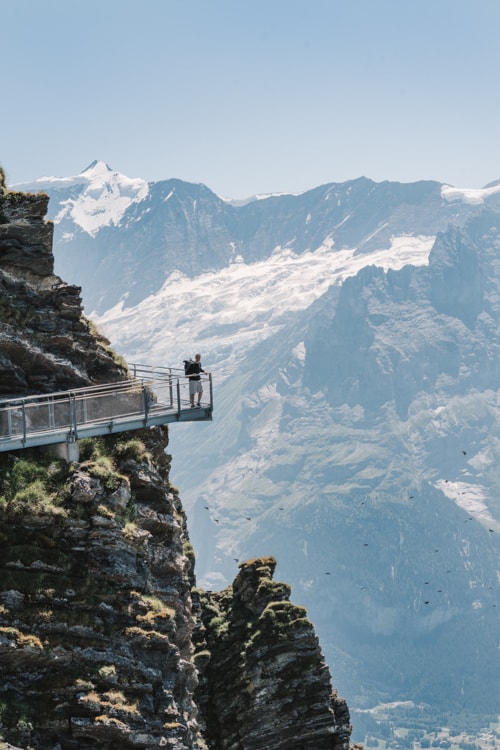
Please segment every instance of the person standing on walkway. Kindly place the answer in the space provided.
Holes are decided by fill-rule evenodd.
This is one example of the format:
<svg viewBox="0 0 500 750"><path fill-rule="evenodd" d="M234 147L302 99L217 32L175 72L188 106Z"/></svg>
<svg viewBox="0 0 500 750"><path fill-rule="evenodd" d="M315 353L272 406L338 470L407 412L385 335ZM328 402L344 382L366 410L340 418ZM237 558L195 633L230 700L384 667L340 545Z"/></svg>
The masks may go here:
<svg viewBox="0 0 500 750"><path fill-rule="evenodd" d="M191 407L195 407L195 396L197 396L197 406L201 406L201 401L203 390L200 373L209 374L201 367L201 356L198 352L194 357L194 361L190 363L187 373L189 378L189 391Z"/></svg>

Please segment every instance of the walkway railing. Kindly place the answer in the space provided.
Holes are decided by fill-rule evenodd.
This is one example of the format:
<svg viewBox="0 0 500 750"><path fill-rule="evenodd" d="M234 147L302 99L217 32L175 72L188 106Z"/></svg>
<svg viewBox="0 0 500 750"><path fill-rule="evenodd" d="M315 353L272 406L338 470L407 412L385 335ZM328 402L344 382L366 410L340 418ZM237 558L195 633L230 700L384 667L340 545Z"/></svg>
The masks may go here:
<svg viewBox="0 0 500 750"><path fill-rule="evenodd" d="M55 393L4 400L0 400L0 452L29 447L62 443L72 443L82 438L144 428L150 426L175 422L212 420L213 392L211 375L202 375L203 395L201 406L191 407L189 393L189 380L184 376L184 371L171 368L154 368L138 364L129 366L133 379L119 382L75 389Z"/></svg>

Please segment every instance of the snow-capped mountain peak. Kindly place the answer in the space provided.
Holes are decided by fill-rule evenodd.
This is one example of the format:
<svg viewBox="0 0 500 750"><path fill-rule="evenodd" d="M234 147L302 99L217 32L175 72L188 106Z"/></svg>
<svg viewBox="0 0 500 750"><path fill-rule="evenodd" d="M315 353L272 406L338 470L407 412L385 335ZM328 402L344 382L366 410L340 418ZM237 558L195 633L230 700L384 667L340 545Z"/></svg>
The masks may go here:
<svg viewBox="0 0 500 750"><path fill-rule="evenodd" d="M81 174L84 174L90 178L95 175L105 174L113 171L108 164L100 160L94 160L86 169L82 170Z"/></svg>
<svg viewBox="0 0 500 750"><path fill-rule="evenodd" d="M57 224L68 218L89 235L94 236L103 227L118 224L126 211L132 203L141 201L149 194L149 184L141 178L131 178L111 169L105 162L95 160L83 171L76 176L66 177L41 177L33 183L16 185L19 190L57 192L78 187L78 191L60 202L60 209L53 220Z"/></svg>

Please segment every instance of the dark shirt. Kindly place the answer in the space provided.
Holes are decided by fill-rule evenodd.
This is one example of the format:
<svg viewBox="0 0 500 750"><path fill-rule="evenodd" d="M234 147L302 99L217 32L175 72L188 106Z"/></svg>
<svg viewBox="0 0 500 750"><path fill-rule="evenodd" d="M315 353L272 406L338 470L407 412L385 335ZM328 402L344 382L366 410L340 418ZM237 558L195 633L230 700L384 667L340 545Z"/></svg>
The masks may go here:
<svg viewBox="0 0 500 750"><path fill-rule="evenodd" d="M189 376L188 374L189 379L197 381L201 379L199 373L204 372L202 373L206 372L202 369L201 362L192 362L189 367Z"/></svg>

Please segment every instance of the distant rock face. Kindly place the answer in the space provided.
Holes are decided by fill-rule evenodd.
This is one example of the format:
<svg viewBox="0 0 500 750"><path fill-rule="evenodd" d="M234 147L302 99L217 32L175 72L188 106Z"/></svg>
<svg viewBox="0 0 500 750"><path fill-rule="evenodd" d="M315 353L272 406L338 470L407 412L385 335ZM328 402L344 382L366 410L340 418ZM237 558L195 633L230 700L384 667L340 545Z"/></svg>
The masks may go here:
<svg viewBox="0 0 500 750"><path fill-rule="evenodd" d="M330 677L313 626L307 618L305 609L290 603L290 586L272 580L276 562L273 558L260 558L240 564L240 571L232 587L218 593L205 593L200 596L204 634L198 633L198 652L194 657L200 672L200 686L196 694L206 720L206 736L212 748L241 748L247 750L272 750L291 748L298 750L348 749L351 730L349 712L346 704L331 687Z"/></svg>
<svg viewBox="0 0 500 750"><path fill-rule="evenodd" d="M477 317L484 307L486 280L483 275L485 270L481 267L482 254L478 247L487 242L493 246L498 243L498 233L496 227L496 219L485 213L484 217L477 218L466 227L467 232L451 226L447 233L438 236L430 257L431 280L430 285L430 299L438 312L461 319L468 328L474 328ZM485 232L481 235L477 231L480 226Z"/></svg>
<svg viewBox="0 0 500 750"><path fill-rule="evenodd" d="M0 332L0 396L21 395L50 392L96 383L114 381L126 377L126 369L107 347L108 341L92 332L89 322L83 317L79 287L66 284L53 273L54 261L52 251L53 225L44 219L49 198L43 194L33 195L5 192L0 194L0 313L2 326Z"/></svg>
<svg viewBox="0 0 500 750"><path fill-rule="evenodd" d="M385 403L394 400L399 416L406 418L408 407L420 391L434 392L440 378L452 378L460 388L468 369L463 364L473 356L482 362L474 385L496 389L499 377L498 356L498 254L500 243L497 227L499 215L486 211L459 228L451 226L447 231L438 234L429 256L429 265L418 268L405 267L398 271L387 271L375 266L363 268L357 276L347 279L339 292L331 288L322 301L324 314L316 316L306 336L306 378L312 389L319 389L325 386L322 362L335 363L327 383L328 397L332 405L361 404L366 413L374 413ZM338 304L331 303L332 314L328 309L328 299L332 300L338 294Z"/></svg>

